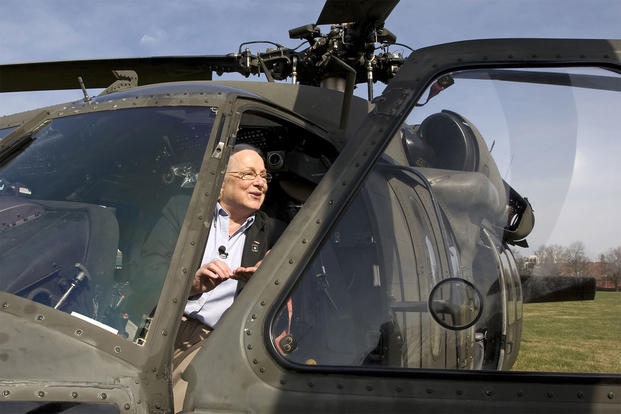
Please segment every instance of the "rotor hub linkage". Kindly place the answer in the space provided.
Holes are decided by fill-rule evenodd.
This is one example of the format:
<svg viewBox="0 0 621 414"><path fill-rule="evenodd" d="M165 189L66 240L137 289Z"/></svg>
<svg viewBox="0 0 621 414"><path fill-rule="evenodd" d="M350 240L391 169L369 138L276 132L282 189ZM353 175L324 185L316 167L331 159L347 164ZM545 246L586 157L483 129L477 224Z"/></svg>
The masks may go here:
<svg viewBox="0 0 621 414"><path fill-rule="evenodd" d="M388 47L396 42L396 37L381 25L363 25L355 23L334 24L328 33L322 34L316 25L310 24L290 30L289 34L292 39L302 39L309 44L306 49L299 51L271 42L250 42L242 44L237 55L241 73L247 76L268 71L268 79L284 80L290 77L301 84L319 86L324 79L344 77L341 68L333 63L333 56L344 62L356 71L356 83L373 83L377 81L388 83L393 78L404 61L402 54L389 52ZM251 54L249 49L242 50L242 46L250 43L269 43L276 46L256 55ZM375 54L380 48L382 52Z"/></svg>

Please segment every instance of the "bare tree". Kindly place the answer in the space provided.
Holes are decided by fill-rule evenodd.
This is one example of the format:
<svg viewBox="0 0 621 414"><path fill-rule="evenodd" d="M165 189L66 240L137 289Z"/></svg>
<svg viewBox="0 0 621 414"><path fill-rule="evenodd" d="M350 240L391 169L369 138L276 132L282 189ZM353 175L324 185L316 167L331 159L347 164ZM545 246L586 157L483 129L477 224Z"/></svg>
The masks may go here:
<svg viewBox="0 0 621 414"><path fill-rule="evenodd" d="M542 276L557 276L561 274L562 265L566 262L566 249L559 245L542 245L534 252L537 257L537 264L533 270L533 275Z"/></svg>
<svg viewBox="0 0 621 414"><path fill-rule="evenodd" d="M615 291L619 291L621 284L621 246L609 249L605 256L606 266L607 273L612 280L615 287Z"/></svg>
<svg viewBox="0 0 621 414"><path fill-rule="evenodd" d="M604 284L604 286L607 286L607 282L610 276L609 273L610 271L605 254L600 254L599 257L599 262L597 268L598 272L595 276L598 281L602 281Z"/></svg>
<svg viewBox="0 0 621 414"><path fill-rule="evenodd" d="M586 276L586 272L589 260L585 253L585 247L581 240L573 243L567 248L565 250L564 257L565 261L562 274L566 276L570 276L577 277Z"/></svg>

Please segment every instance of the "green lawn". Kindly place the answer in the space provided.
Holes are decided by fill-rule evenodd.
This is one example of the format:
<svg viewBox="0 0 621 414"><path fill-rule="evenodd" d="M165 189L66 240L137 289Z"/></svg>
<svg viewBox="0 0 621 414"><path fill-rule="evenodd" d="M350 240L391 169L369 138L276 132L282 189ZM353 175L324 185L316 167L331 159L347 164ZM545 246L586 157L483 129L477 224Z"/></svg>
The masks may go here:
<svg viewBox="0 0 621 414"><path fill-rule="evenodd" d="M527 371L614 373L621 373L621 292L597 292L594 301L583 301L524 304L524 319L522 339L518 358L512 370Z"/></svg>

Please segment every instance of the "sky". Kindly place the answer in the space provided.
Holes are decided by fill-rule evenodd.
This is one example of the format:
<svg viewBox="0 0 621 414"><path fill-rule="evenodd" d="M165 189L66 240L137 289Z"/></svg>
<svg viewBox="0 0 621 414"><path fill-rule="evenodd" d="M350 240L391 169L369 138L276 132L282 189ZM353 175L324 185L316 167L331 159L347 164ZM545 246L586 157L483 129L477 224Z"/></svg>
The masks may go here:
<svg viewBox="0 0 621 414"><path fill-rule="evenodd" d="M315 22L325 2L319 0L230 0L108 0L104 1L52 0L3 0L0 4L0 64L56 60L148 56L225 54L237 51L240 43L251 40L271 40L293 48L301 42L288 38L288 29ZM401 0L386 21L386 27L397 35L397 41L415 49L440 43L471 39L497 37L546 37L621 38L621 2L617 0L433 0ZM42 93L3 94L0 98L0 116L36 107L81 98L81 91L69 93Z"/></svg>
<svg viewBox="0 0 621 414"><path fill-rule="evenodd" d="M271 40L290 47L296 47L301 41L288 39L288 29L315 22L324 4L322 0L236 0L109 0L105 1L51 0L3 0L0 4L0 64L42 61L144 56L195 55L215 55L236 52L241 42L256 40ZM621 38L621 0L401 0L384 25L397 36L397 41L416 49L436 44L471 39L503 37L604 38ZM540 228L547 229L534 240L534 246L545 243L569 244L584 235L566 230L574 227L582 211L587 211L582 203L593 199L579 173L588 160L604 160L612 165L611 152L597 151L600 146L582 145L590 134L584 122L577 127L584 130L575 149L570 151L574 168L567 179L575 190L567 193L564 198L580 208L568 211L568 203L549 212L539 204L535 211L543 211L543 217L537 216ZM0 116L48 105L81 99L82 91L0 94ZM621 230L608 226L606 240L595 229L585 242L592 256L607 248L621 245L621 241L614 238ZM606 199L607 211L600 220L610 222L618 205L619 193L607 184L616 180L618 172L607 169L599 175L607 177L601 191L616 192L615 197ZM565 222L564 231L555 233L555 228ZM366 88L362 86L357 94L363 96ZM381 93L382 85L376 85L376 94ZM593 170L583 169L593 176ZM408 51L397 47L394 51Z"/></svg>

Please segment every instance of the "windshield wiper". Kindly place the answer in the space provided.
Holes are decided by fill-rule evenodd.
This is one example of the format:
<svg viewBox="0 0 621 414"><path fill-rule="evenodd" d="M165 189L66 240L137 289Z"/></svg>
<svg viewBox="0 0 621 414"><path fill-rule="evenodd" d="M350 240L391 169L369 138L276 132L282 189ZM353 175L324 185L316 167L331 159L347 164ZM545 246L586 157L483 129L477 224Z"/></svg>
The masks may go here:
<svg viewBox="0 0 621 414"><path fill-rule="evenodd" d="M0 141L0 166L10 159L24 150L34 141L34 136L38 131L49 123L49 112L43 111L28 121L21 126L10 133Z"/></svg>
<svg viewBox="0 0 621 414"><path fill-rule="evenodd" d="M0 147L0 165L3 165L7 160L20 153L28 147L34 140L31 133L19 137L15 142L12 142L10 146L4 146Z"/></svg>

